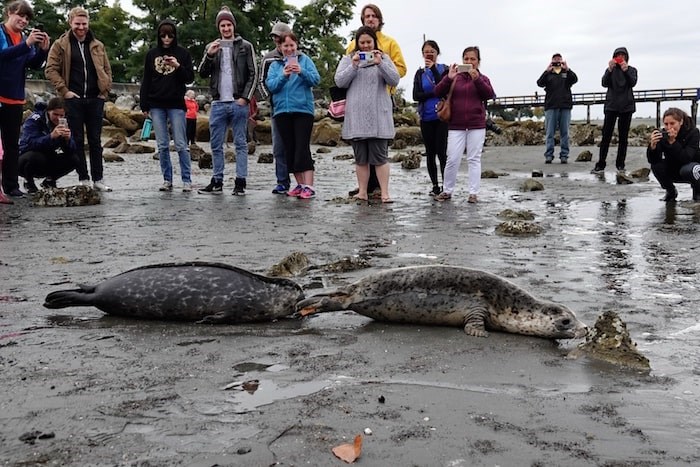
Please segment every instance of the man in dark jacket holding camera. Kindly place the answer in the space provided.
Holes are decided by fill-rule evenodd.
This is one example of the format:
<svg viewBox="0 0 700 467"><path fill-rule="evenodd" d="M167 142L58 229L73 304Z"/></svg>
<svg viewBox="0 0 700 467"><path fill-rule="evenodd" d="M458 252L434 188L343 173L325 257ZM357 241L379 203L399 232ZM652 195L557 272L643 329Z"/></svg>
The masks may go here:
<svg viewBox="0 0 700 467"><path fill-rule="evenodd" d="M40 185L44 188L55 188L58 179L74 170L78 165L78 159L76 151L76 145L65 117L64 101L60 98L54 97L46 105L42 103L37 104L36 110L25 122L22 129L22 134L19 144L20 153L19 164L19 174L26 179L25 188L29 193L36 193L38 189L34 181L34 177L46 177Z"/></svg>
<svg viewBox="0 0 700 467"><path fill-rule="evenodd" d="M571 118L571 111L573 106L571 88L578 80L577 75L569 68L567 63L559 53L555 53L546 69L537 81L537 85L545 89L545 115L546 137L545 163L550 164L554 158L555 134L558 127L560 134L560 160L563 165L568 162L569 148L569 129Z"/></svg>

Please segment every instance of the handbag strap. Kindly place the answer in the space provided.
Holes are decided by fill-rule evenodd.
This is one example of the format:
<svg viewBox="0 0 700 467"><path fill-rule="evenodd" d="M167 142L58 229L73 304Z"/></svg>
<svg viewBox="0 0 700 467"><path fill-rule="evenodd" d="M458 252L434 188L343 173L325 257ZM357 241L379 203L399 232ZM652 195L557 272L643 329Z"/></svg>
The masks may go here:
<svg viewBox="0 0 700 467"><path fill-rule="evenodd" d="M455 77L452 81L450 88L447 95L445 99L446 101L450 101L450 99L456 83L457 76L455 76Z"/></svg>

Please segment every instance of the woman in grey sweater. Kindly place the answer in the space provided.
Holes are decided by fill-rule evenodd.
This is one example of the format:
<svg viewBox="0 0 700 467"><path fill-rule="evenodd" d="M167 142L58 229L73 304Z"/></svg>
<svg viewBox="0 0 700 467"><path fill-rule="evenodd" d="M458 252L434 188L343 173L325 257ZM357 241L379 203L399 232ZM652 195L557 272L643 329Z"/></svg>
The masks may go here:
<svg viewBox="0 0 700 467"><path fill-rule="evenodd" d="M356 197L364 201L368 200L367 185L371 164L375 167L382 195L382 203L390 203L389 184L388 144L395 134L392 110L392 103L388 87L398 85L400 77L396 68L390 58L379 49L376 34L371 28L363 26L357 30L355 37L356 50L341 59L335 74L335 82L338 87L347 88L345 117L341 136L353 146L359 191Z"/></svg>

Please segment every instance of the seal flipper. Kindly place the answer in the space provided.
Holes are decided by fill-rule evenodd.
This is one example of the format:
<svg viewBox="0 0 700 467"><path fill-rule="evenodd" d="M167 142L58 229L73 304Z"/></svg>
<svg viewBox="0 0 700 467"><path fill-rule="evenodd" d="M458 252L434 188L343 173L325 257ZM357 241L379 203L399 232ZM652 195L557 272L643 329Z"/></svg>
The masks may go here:
<svg viewBox="0 0 700 467"><path fill-rule="evenodd" d="M45 299L44 307L51 309L56 309L74 306L93 306L92 295L95 292L96 286L79 285L80 289L73 289L57 291L49 293Z"/></svg>
<svg viewBox="0 0 700 467"><path fill-rule="evenodd" d="M485 323L488 311L483 307L471 307L465 315L464 324L464 332L468 335L476 337L488 337L489 335L485 328Z"/></svg>
<svg viewBox="0 0 700 467"><path fill-rule="evenodd" d="M298 302L295 307L297 312L303 317L312 314L324 312L340 311L347 309L347 306L343 303L342 298L347 299L347 294L343 292L335 292L328 294L322 294L307 298Z"/></svg>

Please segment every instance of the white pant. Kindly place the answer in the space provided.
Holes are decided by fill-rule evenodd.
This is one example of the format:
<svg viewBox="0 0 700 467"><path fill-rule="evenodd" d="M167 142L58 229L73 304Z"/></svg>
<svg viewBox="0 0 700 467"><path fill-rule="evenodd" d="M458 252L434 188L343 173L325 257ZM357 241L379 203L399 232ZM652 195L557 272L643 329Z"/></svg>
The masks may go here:
<svg viewBox="0 0 700 467"><path fill-rule="evenodd" d="M485 140L486 129L476 129L470 130L448 130L447 155L447 159L444 176L444 186L443 191L447 193L452 194L455 188L457 175L461 162L462 156L466 146L467 154L469 185L469 194L478 194L480 186L481 174L481 156Z"/></svg>

